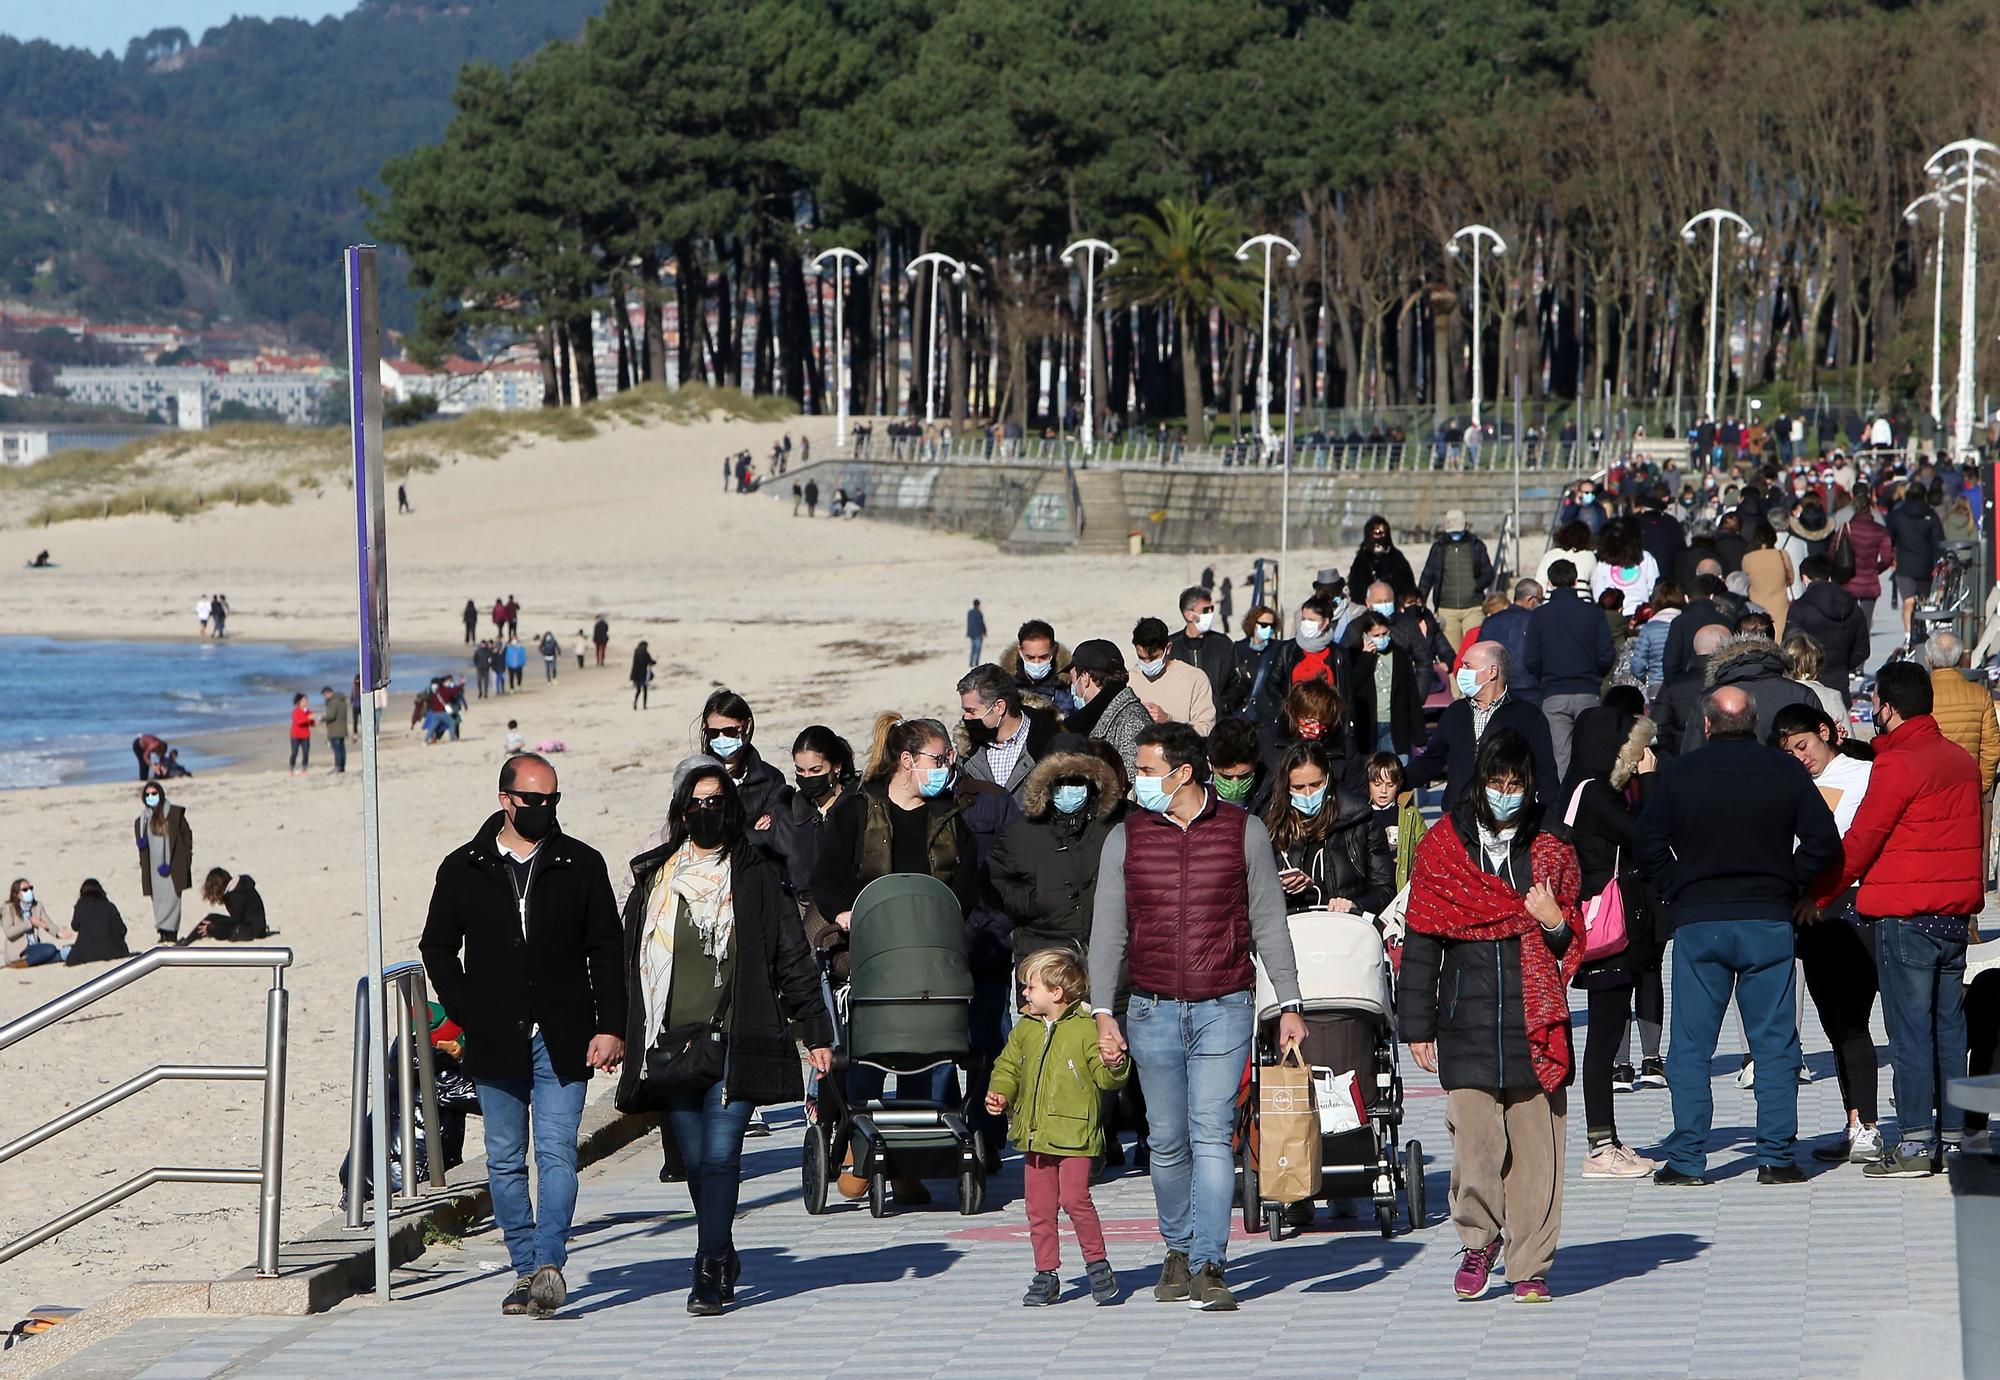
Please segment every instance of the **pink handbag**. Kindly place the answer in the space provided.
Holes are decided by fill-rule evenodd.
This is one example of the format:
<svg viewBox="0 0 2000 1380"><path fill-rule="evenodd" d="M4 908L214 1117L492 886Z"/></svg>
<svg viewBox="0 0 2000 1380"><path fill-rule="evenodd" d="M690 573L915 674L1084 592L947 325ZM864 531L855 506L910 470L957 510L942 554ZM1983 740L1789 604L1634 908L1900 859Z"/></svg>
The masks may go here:
<svg viewBox="0 0 2000 1380"><path fill-rule="evenodd" d="M1584 903L1584 962L1590 962L1616 955L1628 946L1625 908L1618 873L1622 858L1622 849L1614 853L1614 873L1602 890ZM1573 829L1586 781L1579 784L1565 817L1565 824Z"/></svg>

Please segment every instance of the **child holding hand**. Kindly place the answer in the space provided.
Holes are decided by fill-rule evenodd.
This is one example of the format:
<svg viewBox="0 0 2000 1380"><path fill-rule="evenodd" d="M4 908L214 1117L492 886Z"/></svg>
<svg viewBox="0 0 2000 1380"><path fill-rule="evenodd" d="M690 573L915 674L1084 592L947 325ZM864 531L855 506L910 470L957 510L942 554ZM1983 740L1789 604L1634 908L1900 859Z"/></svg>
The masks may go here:
<svg viewBox="0 0 2000 1380"><path fill-rule="evenodd" d="M1129 1075L1129 1061L1121 1054L1115 1064L1107 1064L1099 1050L1095 1023L1088 1009L1088 977L1079 959L1067 950L1051 949L1033 953L1020 964L1024 1013L994 1065L984 1107L996 1117L1012 1107L1009 1137L1024 1153L1025 1203L1037 1271L1022 1302L1029 1307L1052 1304L1060 1297L1058 1207L1067 1214L1082 1251L1092 1296L1099 1305L1117 1302L1120 1294L1089 1188L1094 1159L1104 1151L1100 1094L1120 1088Z"/></svg>

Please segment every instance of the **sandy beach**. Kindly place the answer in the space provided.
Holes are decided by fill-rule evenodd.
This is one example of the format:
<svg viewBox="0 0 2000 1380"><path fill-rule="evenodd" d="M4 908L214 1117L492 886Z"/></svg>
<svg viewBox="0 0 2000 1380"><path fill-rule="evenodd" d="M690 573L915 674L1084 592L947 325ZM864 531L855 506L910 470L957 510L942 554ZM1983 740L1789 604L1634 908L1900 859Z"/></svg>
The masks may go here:
<svg viewBox="0 0 2000 1380"><path fill-rule="evenodd" d="M794 421L618 426L586 441L538 440L490 459L465 458L409 480L414 513L390 518L391 631L418 670L461 641L463 603L518 595L523 640L552 628L566 647L561 679L548 686L534 657L523 696L472 703L461 743L422 747L400 701L385 714L382 785L385 940L389 960L414 958L436 864L492 811L505 718L517 717L529 742L562 739L563 827L621 863L663 818L671 765L690 749L698 705L717 684L739 689L758 712L758 746L787 769L789 741L808 722L827 722L864 749L868 720L881 708L954 715L968 601L983 599L995 656L1024 617L1049 617L1065 644L1096 634L1125 643L1138 616L1173 617L1175 595L1209 562L1199 557L1006 556L981 541L876 522L794 519L789 498L721 493L720 459L738 448L762 457L781 433L825 435ZM281 942L294 948L285 1206L287 1236L334 1209L346 1138L353 988L364 967L358 775L332 776L321 741L310 778L286 776L281 723L272 723L267 751L228 771L173 784L194 828L196 877L215 864L256 877ZM232 636L325 646L352 641L355 592L349 495L334 487L282 507L219 507L192 517L124 516L0 534L0 569L48 546L62 567L14 582L9 619L16 632L139 638L193 637L192 600L207 589L229 592ZM262 1043L262 980L251 972L164 972L0 1054L1 1135L12 1136L158 1062L256 1062ZM11 1237L151 1165L255 1164L260 1097L254 1085L165 1083L11 1161L0 1176L0 1235ZM133 1280L212 1277L254 1256L255 1192L241 1188L157 1187L26 1255L0 1276L0 1320L38 1303L85 1304ZM0 793L0 874L30 877L64 916L84 876L103 880L136 938L150 930L129 841L136 786L122 783ZM0 1016L13 1017L69 989L87 971L48 967L0 973ZM568 642L601 611L613 631L607 668L576 671ZM638 638L660 659L649 712L633 712L626 665ZM1331 563L1335 553L1292 552L1295 572ZM1217 573L1242 577L1245 560L1214 558Z"/></svg>

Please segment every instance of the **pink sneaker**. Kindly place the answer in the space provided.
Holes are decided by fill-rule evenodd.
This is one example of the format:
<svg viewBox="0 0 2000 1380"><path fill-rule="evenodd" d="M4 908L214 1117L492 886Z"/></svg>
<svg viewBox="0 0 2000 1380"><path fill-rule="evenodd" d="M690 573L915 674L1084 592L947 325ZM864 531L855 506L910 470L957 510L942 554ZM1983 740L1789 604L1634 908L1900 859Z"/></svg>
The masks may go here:
<svg viewBox="0 0 2000 1380"><path fill-rule="evenodd" d="M1552 1295L1545 1281L1540 1279L1532 1279L1515 1283L1512 1288L1515 1303L1545 1303L1551 1301Z"/></svg>
<svg viewBox="0 0 2000 1380"><path fill-rule="evenodd" d="M1455 1292L1460 1299L1477 1299L1487 1291L1490 1276L1501 1250L1501 1239L1496 1237L1491 1244L1483 1248L1467 1247L1461 1251L1462 1258L1454 1279Z"/></svg>

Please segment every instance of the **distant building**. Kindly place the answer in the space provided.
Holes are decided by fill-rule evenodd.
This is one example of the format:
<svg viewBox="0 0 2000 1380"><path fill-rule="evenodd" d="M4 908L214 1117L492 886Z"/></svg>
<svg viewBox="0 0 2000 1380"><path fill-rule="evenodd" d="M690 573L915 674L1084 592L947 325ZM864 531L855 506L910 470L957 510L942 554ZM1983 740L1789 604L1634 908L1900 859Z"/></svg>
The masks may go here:
<svg viewBox="0 0 2000 1380"><path fill-rule="evenodd" d="M165 428L144 426L110 426L91 424L0 424L0 466L16 466L32 464L60 451L85 448L110 449L139 438L160 433Z"/></svg>
<svg viewBox="0 0 2000 1380"><path fill-rule="evenodd" d="M440 415L457 415L476 410L516 411L540 408L542 400L542 377L539 363L532 358L514 358L482 363L450 357L433 370L410 360L382 360L380 374L385 401L406 402L417 396L437 397Z"/></svg>
<svg viewBox="0 0 2000 1380"><path fill-rule="evenodd" d="M23 396L31 393L31 363L27 358L14 351L0 350L0 395Z"/></svg>
<svg viewBox="0 0 2000 1380"><path fill-rule="evenodd" d="M277 414L287 424L306 425L316 422L320 398L338 378L331 368L309 372L277 372L221 370L202 364L166 367L154 366L65 367L57 373L56 385L77 401L107 405L141 415L156 414L163 418L181 413L181 398L188 388L199 391L206 417L228 403Z"/></svg>

